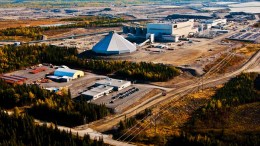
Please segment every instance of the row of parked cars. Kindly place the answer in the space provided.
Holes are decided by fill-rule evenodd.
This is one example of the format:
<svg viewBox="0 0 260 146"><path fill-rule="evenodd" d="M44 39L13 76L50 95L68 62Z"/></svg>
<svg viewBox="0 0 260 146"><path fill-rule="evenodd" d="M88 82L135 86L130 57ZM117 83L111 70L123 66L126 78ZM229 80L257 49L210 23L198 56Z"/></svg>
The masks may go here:
<svg viewBox="0 0 260 146"><path fill-rule="evenodd" d="M113 100L110 101L111 104L112 102L113 104L114 100L118 99L122 99L138 91L139 91L139 89L135 87L132 87L132 88L122 93L117 94L117 95L112 97Z"/></svg>

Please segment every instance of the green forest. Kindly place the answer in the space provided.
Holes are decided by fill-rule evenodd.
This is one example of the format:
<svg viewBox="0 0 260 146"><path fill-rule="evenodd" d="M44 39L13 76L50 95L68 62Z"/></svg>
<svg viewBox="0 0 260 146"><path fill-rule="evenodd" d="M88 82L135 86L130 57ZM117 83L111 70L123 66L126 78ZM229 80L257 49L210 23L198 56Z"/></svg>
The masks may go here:
<svg viewBox="0 0 260 146"><path fill-rule="evenodd" d="M208 104L196 111L198 113L200 113L199 116L196 116L190 121L193 127L201 127L203 126L198 123L203 122L203 125L207 127L211 126L214 127L218 127L220 126L225 127L226 120L228 120L229 112L233 110L231 109L238 106L249 103L258 102L260 101L260 94L259 87L259 83L256 82L258 77L260 76L256 73L249 73L247 74L242 74L234 78L233 78L228 82L221 88L220 88L212 98L212 99Z"/></svg>
<svg viewBox="0 0 260 146"><path fill-rule="evenodd" d="M35 125L34 123L34 119L26 114L19 116L15 114L13 115L9 115L4 112L1 109L0 114L0 145L5 146L61 146L105 146L105 145L102 140L98 141L94 140L95 141L91 140L90 139L89 135L86 135L82 138L77 136L73 136L72 133L67 133L66 131L62 131L58 130L56 126L52 127L47 127L46 125L40 126Z"/></svg>
<svg viewBox="0 0 260 146"><path fill-rule="evenodd" d="M42 27L20 27L18 28L8 28L0 31L0 36L21 36L31 38L34 40L38 40L42 39L42 32L43 32L41 28Z"/></svg>
<svg viewBox="0 0 260 146"><path fill-rule="evenodd" d="M234 78L233 78L222 87L216 93L208 104L195 111L191 119L187 122L186 126L182 128L182 135L178 136L171 137L169 141L169 145L177 145L181 143L184 143L188 145L235 145L251 145L255 146L260 144L260 135L259 131L252 129L253 131L249 129L241 131L237 128L238 132L229 129L232 125L233 120L231 119L232 113L240 107L248 104L253 103L259 104L260 99L259 80L260 75L256 73L244 73ZM248 110L253 107L248 106Z"/></svg>
<svg viewBox="0 0 260 146"><path fill-rule="evenodd" d="M179 134L165 137L158 134L153 137L150 137L142 133L136 137L133 141L147 144L164 145L172 146L175 145L196 146L215 145L223 145L236 146L240 145L247 146L256 146L260 144L260 140L259 123L255 123L256 129L239 129L240 127L233 129L234 122L242 124L236 119L230 118L233 117L241 116L241 118L257 118L249 115L238 115L235 112L241 113L240 110L242 107L246 109L242 113L246 111L252 111L248 113L258 115L259 115L260 87L260 75L256 73L245 73L233 78L229 81L222 87L216 91L215 95L213 95L208 103L197 110L195 110L190 118L179 130ZM144 116L139 117L132 117L120 122L117 130L111 131L115 138L122 136L127 130L140 121ZM147 110L142 115L146 115L151 112ZM250 121L255 119L246 119L246 121ZM125 135L122 139L123 139L129 135ZM246 125L248 123L241 123ZM128 139L131 139L131 135Z"/></svg>
<svg viewBox="0 0 260 146"><path fill-rule="evenodd" d="M17 46L19 47L9 45L4 47L0 48L0 56L2 56L0 59L0 73L3 73L25 68L40 63L51 63L57 65L66 65L72 68L76 68L91 71L97 73L106 75L111 74L115 75L120 78L147 81L166 81L171 79L180 74L179 70L174 67L162 64L147 63L143 62L138 63L127 61L118 61L99 60L78 58L78 53L76 48L71 48L52 46L43 45L39 46L27 45Z"/></svg>
<svg viewBox="0 0 260 146"><path fill-rule="evenodd" d="M55 123L61 125L72 127L88 123L102 118L111 113L104 105L97 105L89 103L83 100L79 101L73 101L68 94L59 95L42 89L36 85L32 85L28 86L24 84L25 85L11 85L4 82L0 80L0 107L4 109L12 109L16 107L22 107L26 106L29 107L26 112L36 118L41 120Z"/></svg>
<svg viewBox="0 0 260 146"><path fill-rule="evenodd" d="M51 122L70 127L74 127L80 125L86 124L90 122L98 120L110 114L109 108L108 110L105 105L99 105L88 103L89 102L83 100L79 101L73 101L72 102L70 98L59 97L61 98L54 97L52 98L46 98L43 102L42 100L38 100L32 107L33 108L28 109L28 113L34 117L38 119Z"/></svg>

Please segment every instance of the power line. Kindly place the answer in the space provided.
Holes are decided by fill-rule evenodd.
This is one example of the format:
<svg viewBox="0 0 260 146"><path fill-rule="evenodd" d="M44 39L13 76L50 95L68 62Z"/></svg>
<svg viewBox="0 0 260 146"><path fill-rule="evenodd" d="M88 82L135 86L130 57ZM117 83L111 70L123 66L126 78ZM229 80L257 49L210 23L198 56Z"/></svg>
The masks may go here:
<svg viewBox="0 0 260 146"><path fill-rule="evenodd" d="M197 79L192 80L194 81L198 81L202 80L202 89L203 87L203 77L209 75L209 76L213 74L214 74L214 72L218 71L220 67L221 67L223 63L227 59L228 59L230 60L226 62L226 63L230 61L234 56L234 53L230 53L217 64L210 69L205 75L204 73L204 76ZM128 133L130 132L132 133L130 134L125 138L124 139L123 141L130 137L130 136L138 130L141 128L139 128L131 132L131 130L137 126L138 124L137 122L137 124L133 126L129 129L127 129L129 130L117 139L118 140L119 140ZM139 135L141 131L142 131L150 125L153 122L149 122L149 124L147 124L147 126L143 128L143 130L141 130L136 134L135 135L133 138L128 141L129 142L138 135ZM184 92L184 93L181 97L187 94L194 92L196 88L195 87L192 91L190 90L186 91L188 92ZM158 113L161 111L163 111L163 112L167 110L168 109L167 105L165 108L161 109ZM151 115L148 115L144 117L141 121L142 121L149 117ZM157 119L159 116L159 114L157 114L156 118L153 119ZM170 103L172 102L171 100ZM199 81L198 83L200 83ZM190 91L192 92L189 92Z"/></svg>

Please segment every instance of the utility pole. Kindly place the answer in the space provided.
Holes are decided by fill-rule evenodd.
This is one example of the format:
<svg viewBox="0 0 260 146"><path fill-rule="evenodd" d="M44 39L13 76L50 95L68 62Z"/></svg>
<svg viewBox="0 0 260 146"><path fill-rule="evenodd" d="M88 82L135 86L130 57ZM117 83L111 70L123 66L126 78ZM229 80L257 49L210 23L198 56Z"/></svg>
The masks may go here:
<svg viewBox="0 0 260 146"><path fill-rule="evenodd" d="M155 130L154 128L155 134L156 136L156 118L154 118L154 126Z"/></svg>
<svg viewBox="0 0 260 146"><path fill-rule="evenodd" d="M159 113L156 114L158 115L154 118L154 122L155 134L156 136L157 130L157 125L156 121L159 116Z"/></svg>
<svg viewBox="0 0 260 146"><path fill-rule="evenodd" d="M204 85L204 77L202 77L202 91L203 93Z"/></svg>
<svg viewBox="0 0 260 146"><path fill-rule="evenodd" d="M198 84L198 92L200 92L200 82L196 83Z"/></svg>

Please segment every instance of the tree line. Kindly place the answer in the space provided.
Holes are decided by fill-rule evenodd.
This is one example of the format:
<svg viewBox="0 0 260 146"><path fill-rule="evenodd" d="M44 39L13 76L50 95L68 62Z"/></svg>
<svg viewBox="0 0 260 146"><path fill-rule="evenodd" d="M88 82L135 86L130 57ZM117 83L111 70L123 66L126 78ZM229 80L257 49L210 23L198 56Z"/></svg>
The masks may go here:
<svg viewBox="0 0 260 146"><path fill-rule="evenodd" d="M39 87L35 85L11 85L0 80L0 108L9 109L16 107L22 107L27 106L31 107L27 110L28 114L38 119L55 123L61 125L72 127L88 123L102 118L110 114L110 110L105 107L105 105L96 105L83 100L79 101L72 101L68 93L60 95L44 90Z"/></svg>
<svg viewBox="0 0 260 146"><path fill-rule="evenodd" d="M200 109L201 115L201 119L205 120L206 118L208 122L213 122L213 123L217 121L216 119L223 120L218 123L224 124L226 119L225 116L228 116L229 111L234 107L248 103L256 102L260 101L260 93L257 89L256 84L257 86L256 78L257 80L258 74L256 73L250 73L246 74L242 74L233 78L228 82L221 88L220 88L212 98L212 100L205 106ZM221 118L218 117L223 117Z"/></svg>
<svg viewBox="0 0 260 146"><path fill-rule="evenodd" d="M30 38L33 40L38 40L42 39L42 35L47 31L60 29L73 28L83 28L102 27L115 27L120 26L123 21L124 23L124 19L120 18L105 18L101 17L93 21L86 21L69 24L60 26L41 27L40 26L30 27L23 27L9 28L1 30L0 31L0 36L21 36Z"/></svg>
<svg viewBox="0 0 260 146"><path fill-rule="evenodd" d="M62 125L70 127L74 127L80 125L86 124L90 122L98 120L110 114L110 110L104 105L99 105L93 104L83 100L79 101L73 101L69 98L66 98L58 96L54 96L50 98L46 98L45 100L39 100L29 109L28 110L28 114L38 119L50 122L57 123L58 125Z"/></svg>
<svg viewBox="0 0 260 146"><path fill-rule="evenodd" d="M9 84L4 81L0 80L0 107L6 109L11 109L17 106L21 107L24 106L29 106L34 103L39 99L41 99L43 100L48 97L53 96L55 95L46 90L42 90L42 89L35 85L31 85L29 86L24 84L22 85L13 85Z"/></svg>
<svg viewBox="0 0 260 146"><path fill-rule="evenodd" d="M113 134L113 138L115 139L120 137L122 139L124 139L128 137L128 135L125 135L124 134L126 133L128 129L132 127L136 124L137 124L138 120L140 120L147 116L151 115L152 112L151 109L145 109L145 110L139 113L134 116L129 118L125 118L125 120L121 120L119 123L117 128L112 130L113 131L109 131ZM132 137L130 136L129 138L131 139ZM121 137L122 135L124 135L125 136ZM137 129L133 129L133 131L135 130ZM127 140L129 140L128 138Z"/></svg>
<svg viewBox="0 0 260 146"><path fill-rule="evenodd" d="M38 40L42 39L42 32L43 34L41 27L18 27L16 28L8 28L0 31L0 35L3 36L21 36L31 38L34 40Z"/></svg>
<svg viewBox="0 0 260 146"><path fill-rule="evenodd" d="M47 127L47 125L39 126L35 125L33 118L25 114L21 116L15 115L17 114L11 115L7 114L1 110L0 113L0 145L7 146L7 145L18 146L51 146L49 145L56 146L104 146L107 144L104 144L102 139L100 140L94 140L94 141L90 139L89 135L85 135L82 139L78 136L79 135L75 136L70 132L65 131L61 131L56 127L58 126Z"/></svg>
<svg viewBox="0 0 260 146"><path fill-rule="evenodd" d="M183 129L184 134L179 137L176 137L171 140L171 143L174 143L176 139L182 140L191 144L193 142L198 143L198 145L258 145L260 144L258 132L249 132L251 133L244 132L232 133L226 132L231 123L230 122L230 115L233 110L237 107L244 104L258 102L260 101L260 93L258 87L257 78L259 78L259 74L255 73L244 73L231 79L229 82L225 83L223 87L217 90L217 91L210 101L204 106L195 111L192 117ZM223 129L219 132L215 131L216 132L209 133L202 130L205 129Z"/></svg>
<svg viewBox="0 0 260 146"><path fill-rule="evenodd" d="M115 23L127 21L122 18L113 18L102 16L103 17L99 16L81 16L83 17L78 17L66 18L59 20L62 21L80 21L93 22L97 22L105 24L106 23Z"/></svg>
<svg viewBox="0 0 260 146"><path fill-rule="evenodd" d="M234 130L231 124L234 124L230 120L230 113L237 107L249 103L254 103L260 101L260 90L259 85L260 75L256 73L244 73L240 75L233 78L222 87L216 91L212 98L208 103L197 110L193 112L193 113L187 122L178 129L174 129L174 134L167 136L161 135L157 133L153 136L149 136L149 132L143 132L134 138L133 141L149 145L151 144L158 145L165 145L169 146L176 145L195 146L216 145L227 145L232 146L243 145L248 146L250 145L255 146L260 144L259 133L257 130L252 129L252 131L238 131ZM116 139L121 136L130 128L134 125L138 123L143 116L139 117L132 117L119 122L117 130L110 131ZM150 111L148 111L143 114L141 115L146 115L150 113ZM126 134L122 139L130 135ZM131 139L132 135L128 138Z"/></svg>
<svg viewBox="0 0 260 146"><path fill-rule="evenodd" d="M0 73L2 73L24 68L33 65L40 63L50 63L58 65L62 65L64 64L75 68L92 71L96 73L103 74L112 74L124 79L126 78L135 80L150 81L167 81L180 74L180 72L175 67L162 64L158 64L142 62L139 63L127 61L113 60L99 60L79 58L78 53L76 48L59 47L50 45L23 45L18 47L9 45L4 47L0 48L0 55L2 56L0 59Z"/></svg>

